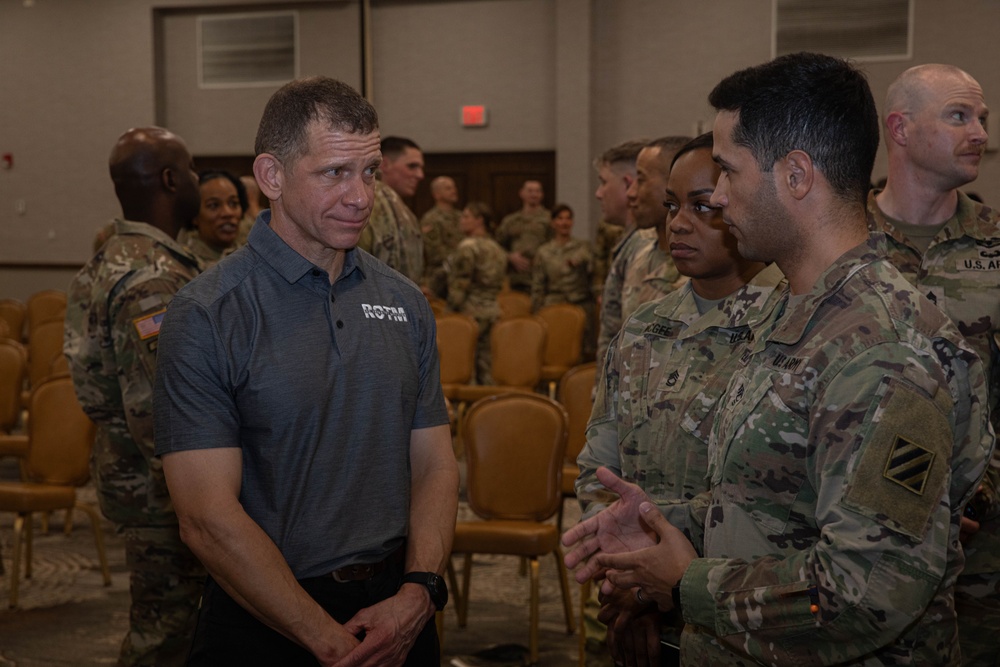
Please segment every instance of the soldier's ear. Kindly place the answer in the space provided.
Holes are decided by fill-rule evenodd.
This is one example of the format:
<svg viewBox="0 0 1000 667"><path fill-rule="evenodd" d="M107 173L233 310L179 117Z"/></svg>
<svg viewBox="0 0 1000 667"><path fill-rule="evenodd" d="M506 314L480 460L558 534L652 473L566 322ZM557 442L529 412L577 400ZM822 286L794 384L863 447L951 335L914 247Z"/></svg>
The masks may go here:
<svg viewBox="0 0 1000 667"><path fill-rule="evenodd" d="M253 173L261 191L269 201L275 201L280 198L284 177L284 166L276 157L268 153L262 153L256 157L253 167Z"/></svg>
<svg viewBox="0 0 1000 667"><path fill-rule="evenodd" d="M175 193L177 190L177 184L176 177L173 170L169 167L164 167L160 173L160 180L161 186L166 192Z"/></svg>
<svg viewBox="0 0 1000 667"><path fill-rule="evenodd" d="M803 200L812 188L815 175L814 166L811 157L806 152L799 150L793 150L784 157L778 160L775 165L776 175L792 197L798 200Z"/></svg>
<svg viewBox="0 0 1000 667"><path fill-rule="evenodd" d="M895 111L888 114L885 120L885 132L887 139L895 143L900 146L907 146L907 126L905 113Z"/></svg>

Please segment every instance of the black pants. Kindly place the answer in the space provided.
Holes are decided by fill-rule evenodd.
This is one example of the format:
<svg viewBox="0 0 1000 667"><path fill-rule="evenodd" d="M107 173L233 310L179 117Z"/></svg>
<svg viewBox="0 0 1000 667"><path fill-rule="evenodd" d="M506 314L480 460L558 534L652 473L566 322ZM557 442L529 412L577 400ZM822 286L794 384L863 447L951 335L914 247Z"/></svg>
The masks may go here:
<svg viewBox="0 0 1000 667"><path fill-rule="evenodd" d="M318 661L310 652L260 622L238 604L210 577L206 585L188 665L199 667L232 665L249 666L316 666ZM366 581L339 583L329 576L300 580L302 586L338 623L345 623L360 610L395 595L401 585L402 563L393 563L384 572ZM440 649L433 617L420 633L405 663L409 667L437 667L440 663Z"/></svg>

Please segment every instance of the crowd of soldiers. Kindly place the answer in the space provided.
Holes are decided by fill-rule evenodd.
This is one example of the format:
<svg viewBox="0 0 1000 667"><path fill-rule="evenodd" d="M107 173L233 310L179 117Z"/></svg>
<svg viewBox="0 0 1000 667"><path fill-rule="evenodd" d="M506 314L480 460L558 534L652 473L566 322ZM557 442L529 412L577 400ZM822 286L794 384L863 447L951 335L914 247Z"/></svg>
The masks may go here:
<svg viewBox="0 0 1000 667"><path fill-rule="evenodd" d="M602 218L592 242L574 238L571 207L544 208L542 183L528 179L519 191L523 206L498 222L482 201L461 208L455 180L443 175L430 183L435 205L419 219L406 204L425 175L422 150L412 139L378 135L376 112L348 86L320 77L283 86L261 120L254 176L271 203L246 240L247 185L219 171L197 176L184 141L162 128L130 129L115 143L109 169L124 216L102 232L99 249L70 286L65 349L82 406L99 426L93 466L102 509L125 533L133 606L120 664L179 664L188 650L206 567L220 628L238 614L242 631L194 646L204 663L238 648L252 660L258 640L276 655L331 663L358 650L362 664L401 664L412 645L434 656L432 614L446 603L441 578L458 496L426 296L437 296L481 326L476 379L490 383L487 339L502 288L528 293L535 309L563 301L594 310L598 381L576 486L585 517L562 538L579 581L596 581L600 620L615 664L797 664L996 664L1000 646L1000 465L994 452L1000 400L1000 214L962 192L977 178L987 139L985 96L975 78L948 64L906 69L888 89L880 122L865 76L844 60L799 53L740 71L719 82L708 99L718 113L711 134L625 141L595 159ZM270 431L292 452L335 456L357 492L376 504L389 494L368 480L392 468L391 526L375 525L330 484L293 483L314 474L307 457L271 453ZM335 512L308 512L310 527L325 535L364 535L362 555L335 540L286 531L289 497L354 514L345 524ZM326 617L313 603L332 584L374 580L387 571L395 578L383 589ZM351 437L312 405L320 394L351 420ZM881 133L890 172L883 188L869 185ZM362 297L397 313L391 329L369 319ZM288 99L302 97L296 137L286 137ZM394 448L391 462L357 455L388 443ZM321 96L335 120L317 119L313 95ZM322 356L330 377L301 370ZM216 637L203 608L198 638ZM331 567L297 567L304 553ZM241 482L269 501L240 496ZM385 373L363 373L367 361L378 361ZM351 477L355 465L383 466Z"/></svg>

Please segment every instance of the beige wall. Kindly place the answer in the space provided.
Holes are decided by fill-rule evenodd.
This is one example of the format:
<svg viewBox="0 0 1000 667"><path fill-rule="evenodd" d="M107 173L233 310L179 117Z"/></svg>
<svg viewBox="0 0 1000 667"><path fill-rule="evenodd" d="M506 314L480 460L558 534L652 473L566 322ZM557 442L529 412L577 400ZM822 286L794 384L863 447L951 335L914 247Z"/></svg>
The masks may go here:
<svg viewBox="0 0 1000 667"><path fill-rule="evenodd" d="M706 101L707 92L725 74L770 57L771 2L759 0L372 0L373 95L385 132L410 135L429 151L556 150L558 168L556 197L577 208L579 233L588 234L597 212L592 194L595 183L589 160L610 144L632 137L693 133L699 121L710 124L713 114ZM112 142L127 127L162 121L186 137L195 155L249 153L266 89L210 94L193 87L193 10L220 7L257 8L293 5L302 12L303 74L325 73L360 85L359 2L330 2L241 0L37 0L32 8L10 0L0 3L0 153L14 154L14 169L0 172L0 296L23 296L66 278L68 269L3 269L3 264L79 264L87 259L94 231L119 211L104 165ZM993 33L1000 22L1000 4L994 0L916 0L914 57L910 61L865 64L877 100L897 73L914 64L937 61L954 63L978 77L994 106L1000 106L1000 44ZM990 201L1000 202L1000 165L995 152L987 154L976 189ZM458 126L458 108L466 103L486 103L492 116L489 128L467 131ZM158 79L156 44L168 57ZM885 174L884 156L880 156L874 176ZM19 199L26 203L23 215L15 209Z"/></svg>

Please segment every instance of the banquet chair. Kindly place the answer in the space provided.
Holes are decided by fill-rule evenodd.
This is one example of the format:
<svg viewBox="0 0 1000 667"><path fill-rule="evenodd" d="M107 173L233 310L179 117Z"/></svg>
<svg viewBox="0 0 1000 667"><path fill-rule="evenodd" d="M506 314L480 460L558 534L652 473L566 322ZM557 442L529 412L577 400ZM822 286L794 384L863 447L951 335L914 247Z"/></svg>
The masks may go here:
<svg viewBox="0 0 1000 667"><path fill-rule="evenodd" d="M89 480L89 461L96 430L78 403L70 376L50 376L32 391L28 425L28 449L22 465L24 481L0 481L0 512L15 512L9 606L17 607L23 541L25 579L31 578L32 544L32 513L78 508L89 516L105 586L110 586L111 580L103 543L99 516L95 508L78 500L75 491Z"/></svg>
<svg viewBox="0 0 1000 667"><path fill-rule="evenodd" d="M562 481L562 494L563 502L569 498L575 498L575 481L579 474L579 468L575 460L586 443L586 429L593 406L593 394L596 371L596 362L588 362L574 367L564 374L559 385L559 401L568 413L568 436L564 462ZM563 503L560 503L557 525L562 532Z"/></svg>
<svg viewBox="0 0 1000 667"><path fill-rule="evenodd" d="M5 438L10 437L12 432L20 420L21 415L22 395L27 369L27 352L22 344L12 339L0 339L0 454L8 453L5 444ZM26 436L23 443L26 451Z"/></svg>
<svg viewBox="0 0 1000 667"><path fill-rule="evenodd" d="M515 317L522 317L531 315L532 306L530 296L522 292L511 290L504 290L497 294L497 301L501 312L500 319L505 319Z"/></svg>
<svg viewBox="0 0 1000 667"><path fill-rule="evenodd" d="M30 334L27 342L28 364L27 374L28 384L27 390L22 395L23 405L29 406L30 402L30 392L44 380L52 374L53 367L58 358L63 356L64 320L60 319L45 322L36 326Z"/></svg>
<svg viewBox="0 0 1000 667"><path fill-rule="evenodd" d="M472 317L456 313L448 313L436 317L437 337L436 339L440 364L440 374L444 396L450 400L456 399L455 393L458 386L470 384L475 374L476 346L480 328Z"/></svg>
<svg viewBox="0 0 1000 667"><path fill-rule="evenodd" d="M470 593L472 554L502 554L527 558L530 563L529 659L533 665L538 660L539 591L539 557L552 553L559 576L567 630L572 634L574 625L567 573L560 544L560 534L555 524L549 521L561 502L561 475L566 442L567 414L558 403L538 394L515 393L488 397L477 402L469 409L463 424L463 432L467 453L467 491L469 506L481 520L457 522L452 554L464 554L463 586L458 588L453 564L449 558L448 573L455 599L459 627L466 627Z"/></svg>
<svg viewBox="0 0 1000 667"><path fill-rule="evenodd" d="M545 321L533 316L527 316L496 320L490 331L492 385L459 385L454 390L454 399L468 405L487 396L513 392L532 392L539 383L547 333ZM464 411L460 405L460 415Z"/></svg>
<svg viewBox="0 0 1000 667"><path fill-rule="evenodd" d="M8 330L7 336L19 342L23 340L24 326L27 310L26 306L22 301L12 298L0 299L0 318L7 324Z"/></svg>
<svg viewBox="0 0 1000 667"><path fill-rule="evenodd" d="M50 322L57 321L62 322L65 318L65 314L67 307L67 296L65 291L53 289L39 291L29 296L26 306L27 335L26 340L30 341L33 331L40 325Z"/></svg>
<svg viewBox="0 0 1000 667"><path fill-rule="evenodd" d="M586 326L587 314L583 308L573 304L566 303L545 306L539 309L537 315L547 323L547 337L541 374L542 381L548 383L549 398L555 398L557 385L562 376L571 368L579 363L581 359L584 330Z"/></svg>

